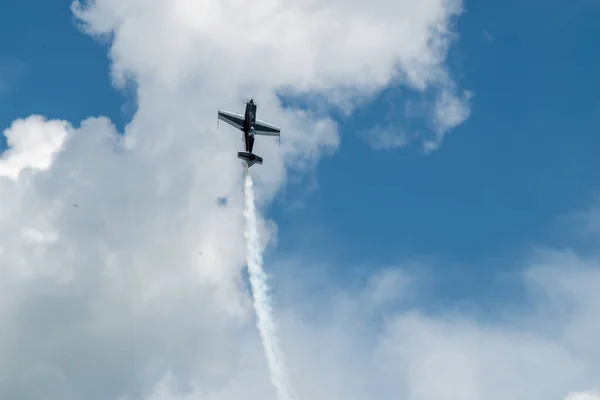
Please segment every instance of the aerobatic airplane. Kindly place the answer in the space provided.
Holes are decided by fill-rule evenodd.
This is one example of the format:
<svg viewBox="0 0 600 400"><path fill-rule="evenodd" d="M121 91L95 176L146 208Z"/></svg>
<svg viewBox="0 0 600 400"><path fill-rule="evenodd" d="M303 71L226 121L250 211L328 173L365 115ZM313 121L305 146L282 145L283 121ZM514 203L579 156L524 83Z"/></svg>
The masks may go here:
<svg viewBox="0 0 600 400"><path fill-rule="evenodd" d="M250 168L254 163L262 164L263 160L260 156L252 153L255 135L273 136L280 137L280 129L277 127L256 119L256 112L257 106L251 98L246 104L245 115L230 112L221 110L218 110L218 118L239 129L244 133L245 148L246 152L238 152L238 158L245 160Z"/></svg>

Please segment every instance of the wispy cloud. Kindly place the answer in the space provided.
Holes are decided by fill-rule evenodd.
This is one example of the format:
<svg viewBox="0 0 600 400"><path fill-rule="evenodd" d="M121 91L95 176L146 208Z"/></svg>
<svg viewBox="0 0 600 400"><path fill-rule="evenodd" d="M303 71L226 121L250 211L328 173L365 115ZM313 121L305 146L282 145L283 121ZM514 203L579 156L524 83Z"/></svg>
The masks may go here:
<svg viewBox="0 0 600 400"><path fill-rule="evenodd" d="M18 85L20 81L27 72L28 68L26 64L18 60L11 58L0 58L0 94L6 94L13 90Z"/></svg>
<svg viewBox="0 0 600 400"><path fill-rule="evenodd" d="M494 41L494 39L490 32L487 30L483 30L482 33L483 37L490 43L493 43Z"/></svg>
<svg viewBox="0 0 600 400"><path fill-rule="evenodd" d="M386 100L382 102L385 113L374 126L357 133L373 150L389 150L409 145L416 142L425 153L430 153L438 149L443 142L445 135L469 118L471 111L469 103L474 94L465 90L461 96L455 95L451 84L447 87L443 87L433 100L422 96L417 99L405 96L401 93L396 96L388 94Z"/></svg>
<svg viewBox="0 0 600 400"><path fill-rule="evenodd" d="M373 150L387 150L406 146L409 141L400 125L385 124L387 125L378 124L368 130L359 133Z"/></svg>

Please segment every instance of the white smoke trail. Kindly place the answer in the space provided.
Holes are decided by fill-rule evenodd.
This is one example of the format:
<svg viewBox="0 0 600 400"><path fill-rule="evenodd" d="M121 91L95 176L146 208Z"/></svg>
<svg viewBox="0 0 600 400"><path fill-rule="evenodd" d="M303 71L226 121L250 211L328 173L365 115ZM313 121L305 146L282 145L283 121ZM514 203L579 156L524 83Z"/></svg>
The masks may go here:
<svg viewBox="0 0 600 400"><path fill-rule="evenodd" d="M263 263L257 227L257 221L253 188L253 181L246 167L244 188L245 196L245 209L244 213L246 224L245 234L247 245L247 262L254 301L254 306L257 317L257 325L262 341L271 377L271 381L277 392L278 400L293 400L294 398L288 378L283 355L279 345L276 329L272 315L267 278L262 267Z"/></svg>

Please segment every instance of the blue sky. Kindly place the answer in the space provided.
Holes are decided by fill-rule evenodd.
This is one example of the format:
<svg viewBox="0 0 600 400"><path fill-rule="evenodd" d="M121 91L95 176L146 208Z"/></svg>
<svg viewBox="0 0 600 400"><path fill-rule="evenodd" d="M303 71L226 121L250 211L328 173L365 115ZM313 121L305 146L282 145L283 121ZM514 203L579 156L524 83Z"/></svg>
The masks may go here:
<svg viewBox="0 0 600 400"><path fill-rule="evenodd" d="M585 2L563 3L500 1L466 3L467 12L456 21L460 37L449 54L450 70L459 85L475 93L470 119L449 133L439 150L426 156L415 146L373 152L356 132L371 126L386 114L390 102L402 102L404 93L387 90L382 96L341 123L342 141L338 153L322 160L315 173L317 189L307 193L305 186L289 184L272 208L271 215L279 225L279 252L300 252L317 260L332 259L342 263L383 265L392 264L407 257L435 257L445 261L439 271L468 277L461 288L467 294L500 269L512 268L521 254L536 244L564 243L568 236L556 219L563 213L590 205L595 199L600 172L600 135L599 61L594 40L599 36L598 7ZM78 31L74 25L68 1L50 2L38 0L26 4L12 0L3 9L0 20L5 33L0 38L0 72L11 80L0 94L0 124L7 128L12 120L36 113L77 122L88 116L107 115L122 129L132 110L125 97L109 84L107 48ZM299 200L303 207L291 207Z"/></svg>

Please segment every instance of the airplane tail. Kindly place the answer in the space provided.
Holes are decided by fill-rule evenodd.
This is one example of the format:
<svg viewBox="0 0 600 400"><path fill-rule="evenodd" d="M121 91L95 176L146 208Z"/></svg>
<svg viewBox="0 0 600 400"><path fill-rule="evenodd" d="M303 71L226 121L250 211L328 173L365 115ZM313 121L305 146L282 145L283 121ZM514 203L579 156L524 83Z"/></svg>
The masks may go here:
<svg viewBox="0 0 600 400"><path fill-rule="evenodd" d="M238 152L238 158L239 158L245 161L248 165L248 167L250 167L256 163L262 165L263 161L261 157L249 152Z"/></svg>

